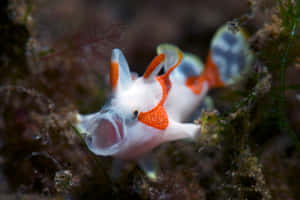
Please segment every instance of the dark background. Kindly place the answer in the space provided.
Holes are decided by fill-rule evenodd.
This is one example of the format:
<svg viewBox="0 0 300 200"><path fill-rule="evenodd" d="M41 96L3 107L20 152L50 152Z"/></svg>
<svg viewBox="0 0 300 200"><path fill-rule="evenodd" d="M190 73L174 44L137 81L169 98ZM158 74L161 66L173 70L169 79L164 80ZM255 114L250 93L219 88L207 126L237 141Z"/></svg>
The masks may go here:
<svg viewBox="0 0 300 200"><path fill-rule="evenodd" d="M177 1L148 0L138 1L55 0L51 1L33 0L2 0L0 4L0 190L0 199L299 199L300 173L299 151L297 147L300 126L299 87L285 90L283 97L285 101L282 120L280 99L280 69L281 60L288 38L280 36L283 28L277 1L256 1L220 0L200 1L193 0ZM240 84L231 88L215 90L210 93L220 114L207 113L209 128L208 135L218 133L218 138L195 142L179 141L163 145L155 150L161 169L157 182L150 181L134 163L128 164L119 180L110 180L109 175L112 164L112 158L96 157L90 153L71 127L69 123L75 123L75 112L90 113L99 110L110 93L108 74L111 52L112 48L120 48L125 55L132 71L136 71L141 75L156 53L156 46L165 42L173 43L185 51L194 53L205 61L212 37L216 30L225 23L239 24L249 32L249 41L257 57L257 61L253 67L252 74ZM265 65L272 77L272 88L263 95L252 98L251 93L262 76ZM290 59L286 67L286 87L299 84L300 69L295 63L296 53L292 52L294 57ZM222 132L219 125L220 115L229 121L229 125ZM243 109L243 101L246 97L246 109ZM236 103L240 109L231 109ZM289 126L282 126L284 120Z"/></svg>

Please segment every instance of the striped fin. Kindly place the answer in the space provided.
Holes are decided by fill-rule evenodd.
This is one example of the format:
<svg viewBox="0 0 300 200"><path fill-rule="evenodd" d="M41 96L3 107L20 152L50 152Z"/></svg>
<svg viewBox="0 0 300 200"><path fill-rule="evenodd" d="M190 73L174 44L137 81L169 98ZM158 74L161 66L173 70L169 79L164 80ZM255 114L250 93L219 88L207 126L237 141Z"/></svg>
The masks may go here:
<svg viewBox="0 0 300 200"><path fill-rule="evenodd" d="M196 56L192 54L188 53L184 53L183 60L181 64L171 73L171 78L174 80L182 81L186 81L187 78L192 77L198 76L202 73L204 69L204 65L202 61Z"/></svg>
<svg viewBox="0 0 300 200"><path fill-rule="evenodd" d="M183 56L182 62L174 69L170 75L171 76L173 80L184 81L189 77L194 76L199 76L203 71L204 65L202 61L196 56L194 54L188 53L184 53ZM162 44L157 47L157 53L159 54L163 52L175 52L179 50L179 48L174 45L168 44ZM166 64L164 70L167 71L171 64L170 62L170 64ZM175 63L175 61L172 62Z"/></svg>
<svg viewBox="0 0 300 200"><path fill-rule="evenodd" d="M167 76L176 68L180 65L182 61L183 55L182 51L177 47L173 45L169 44L162 44L157 47L157 53L158 55L163 54L167 57L166 58L164 62L164 67L165 75Z"/></svg>
<svg viewBox="0 0 300 200"><path fill-rule="evenodd" d="M224 25L218 30L213 39L211 45L210 53L212 61L218 69L220 78L226 85L235 83L241 79L244 74L248 72L252 63L253 59L253 54L249 47L247 40L247 36L245 32L240 28L238 28L238 31L234 32L230 30L228 25Z"/></svg>
<svg viewBox="0 0 300 200"><path fill-rule="evenodd" d="M147 68L143 76L145 79L149 79L151 80L155 79L155 77L159 72L164 64L164 63L166 56L164 53L160 53L162 54L157 55L152 61Z"/></svg>

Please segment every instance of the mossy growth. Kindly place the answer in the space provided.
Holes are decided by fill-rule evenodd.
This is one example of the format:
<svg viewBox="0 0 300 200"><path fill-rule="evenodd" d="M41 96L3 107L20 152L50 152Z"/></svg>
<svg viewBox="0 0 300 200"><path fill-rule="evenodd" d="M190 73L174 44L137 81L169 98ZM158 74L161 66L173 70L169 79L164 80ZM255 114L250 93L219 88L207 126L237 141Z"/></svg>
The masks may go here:
<svg viewBox="0 0 300 200"><path fill-rule="evenodd" d="M222 116L216 112L203 112L197 123L202 124L202 136L200 142L204 142L208 145L217 145L222 151L222 163L219 169L220 177L214 180L219 183L221 190L216 190L210 195L215 195L220 197L231 199L271 199L270 193L266 185L262 170L261 164L259 164L258 157L252 154L249 145L249 139L251 131L256 124L251 124L253 116L252 111L260 102L269 91L271 87L271 76L266 69L260 75L257 83L249 93L249 95L241 100L233 106L230 113Z"/></svg>

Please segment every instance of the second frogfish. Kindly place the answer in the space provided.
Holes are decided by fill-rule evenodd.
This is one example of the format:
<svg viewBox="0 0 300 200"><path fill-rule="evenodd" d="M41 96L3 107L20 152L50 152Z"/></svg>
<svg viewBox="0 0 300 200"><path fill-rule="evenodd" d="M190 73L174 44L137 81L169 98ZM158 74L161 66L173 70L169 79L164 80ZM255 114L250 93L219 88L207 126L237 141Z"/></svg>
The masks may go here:
<svg viewBox="0 0 300 200"><path fill-rule="evenodd" d="M110 80L112 92L112 96L108 99L105 105L96 113L85 115L78 114L78 122L76 126L85 139L86 144L91 151L97 155L104 156L112 156L124 160L135 160L141 163L141 166L147 171L148 166L143 165L144 157L154 148L166 142L182 139L189 138L201 137L200 125L192 123L183 123L199 106L202 100L210 89L227 86L236 82L249 70L253 57L247 41L247 37L241 29L233 33L226 25L219 29L213 38L205 65L194 55L183 52L176 46L168 44L162 44L157 47L157 55L148 66L144 74L140 77L136 76L131 73L127 62L121 50L113 48L110 67ZM164 73L159 75L159 72L163 69Z"/></svg>

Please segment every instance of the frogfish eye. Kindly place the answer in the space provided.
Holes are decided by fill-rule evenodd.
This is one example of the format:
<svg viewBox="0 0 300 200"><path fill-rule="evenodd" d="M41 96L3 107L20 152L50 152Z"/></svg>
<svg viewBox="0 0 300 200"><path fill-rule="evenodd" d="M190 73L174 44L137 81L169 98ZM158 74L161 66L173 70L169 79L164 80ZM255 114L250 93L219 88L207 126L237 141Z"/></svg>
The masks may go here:
<svg viewBox="0 0 300 200"><path fill-rule="evenodd" d="M137 118L139 113L139 111L138 110L134 110L133 114L135 118Z"/></svg>

